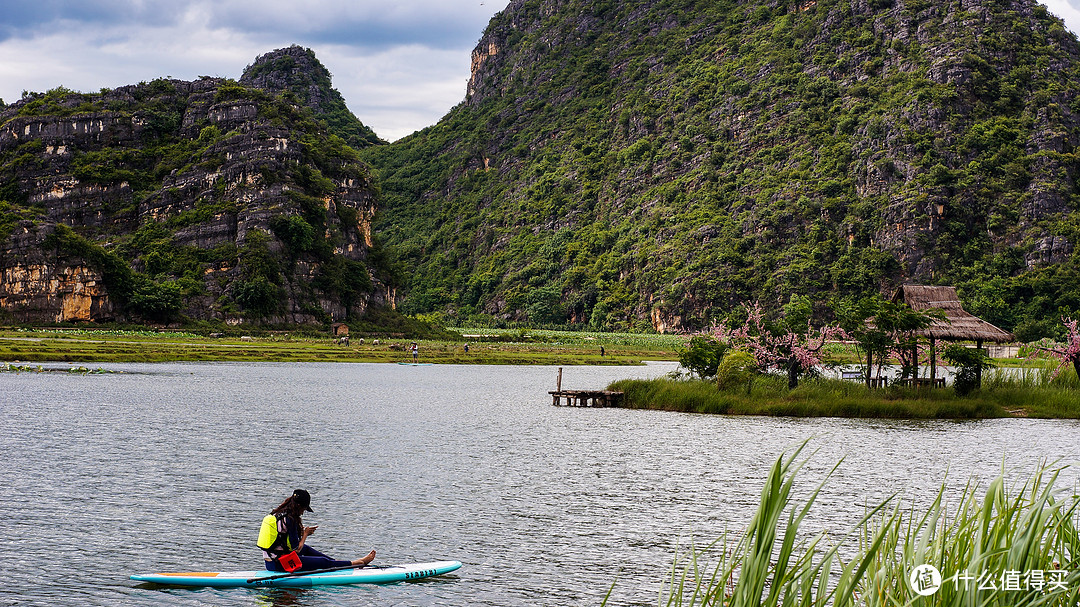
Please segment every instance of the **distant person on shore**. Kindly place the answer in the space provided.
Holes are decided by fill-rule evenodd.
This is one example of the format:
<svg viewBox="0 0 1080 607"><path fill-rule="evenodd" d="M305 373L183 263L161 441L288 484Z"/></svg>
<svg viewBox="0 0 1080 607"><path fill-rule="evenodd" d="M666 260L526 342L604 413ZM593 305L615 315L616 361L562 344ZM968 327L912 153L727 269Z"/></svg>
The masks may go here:
<svg viewBox="0 0 1080 607"><path fill-rule="evenodd" d="M306 544L307 538L315 532L318 526L304 527L302 521L303 511L312 512L309 493L302 489L296 489L292 495L263 519L257 544L263 552L265 568L270 571L281 572L305 571L338 567L364 567L374 559L376 554L373 550L363 558L350 561L333 559Z"/></svg>
<svg viewBox="0 0 1080 607"><path fill-rule="evenodd" d="M412 355L415 364L418 360L418 344L415 342L413 342L411 347Z"/></svg>
<svg viewBox="0 0 1080 607"><path fill-rule="evenodd" d="M605 349L601 344L600 349L600 356L603 357L605 356Z"/></svg>
<svg viewBox="0 0 1080 607"><path fill-rule="evenodd" d="M467 355L469 351L469 345L470 344L466 343L464 345L464 351Z"/></svg>

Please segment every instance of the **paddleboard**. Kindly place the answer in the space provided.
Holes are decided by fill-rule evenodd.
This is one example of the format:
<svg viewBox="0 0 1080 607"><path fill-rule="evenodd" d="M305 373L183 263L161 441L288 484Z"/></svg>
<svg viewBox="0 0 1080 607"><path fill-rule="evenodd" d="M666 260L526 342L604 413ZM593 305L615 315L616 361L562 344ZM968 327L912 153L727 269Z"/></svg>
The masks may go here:
<svg viewBox="0 0 1080 607"><path fill-rule="evenodd" d="M397 363L400 365L415 366L432 366L432 363L418 363L402 362Z"/></svg>
<svg viewBox="0 0 1080 607"><path fill-rule="evenodd" d="M371 566L363 568L321 572L292 577L280 577L276 579L265 579L283 574L264 570L254 571L157 573L130 575L131 580L174 586L205 587L308 587L322 585L337 585L367 583L380 584L419 579L448 573L458 569L463 565L457 561L438 561L434 562L405 564L389 566Z"/></svg>

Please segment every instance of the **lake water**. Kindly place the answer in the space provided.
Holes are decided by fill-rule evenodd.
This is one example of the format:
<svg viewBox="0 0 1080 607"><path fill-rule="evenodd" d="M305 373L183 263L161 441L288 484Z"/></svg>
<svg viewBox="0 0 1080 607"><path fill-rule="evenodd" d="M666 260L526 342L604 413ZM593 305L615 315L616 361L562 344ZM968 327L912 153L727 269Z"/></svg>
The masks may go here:
<svg viewBox="0 0 1080 607"><path fill-rule="evenodd" d="M224 606L451 605L598 605L614 582L610 605L653 605L677 548L746 528L769 467L779 455L810 439L811 456L800 483L807 489L843 457L807 524L846 532L868 505L900 491L908 503L925 503L945 479L957 491L970 479L987 480L1001 472L1023 481L1040 461L1080 462L1080 424L1073 421L1006 420L942 422L726 417L646 411L553 407L549 395L558 374L555 367L343 364L199 364L107 365L118 374L0 373L0 456L6 468L0 490L0 566L8 578L0 587L0 605L217 605ZM454 558L465 565L454 574L410 583L287 591L266 589L191 590L142 587L127 579L135 572L258 569L263 563L254 544L261 518L296 488L310 490L313 510L304 523L320 525L310 544L337 558L357 558L374 547L382 564ZM657 377L675 368L669 363L639 367L565 367L563 387L596 390L621 377ZM1078 475L1068 470L1061 483L1067 492L1075 489Z"/></svg>

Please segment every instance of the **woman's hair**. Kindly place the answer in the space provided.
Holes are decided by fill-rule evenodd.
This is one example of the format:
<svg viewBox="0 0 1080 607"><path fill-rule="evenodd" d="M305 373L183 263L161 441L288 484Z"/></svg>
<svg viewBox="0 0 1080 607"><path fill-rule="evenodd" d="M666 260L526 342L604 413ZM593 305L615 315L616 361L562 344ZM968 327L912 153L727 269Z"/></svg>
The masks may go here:
<svg viewBox="0 0 1080 607"><path fill-rule="evenodd" d="M284 513L285 515L294 519L298 526L302 527L301 517L305 509L293 495L291 495L277 507L271 511L271 514L276 515Z"/></svg>

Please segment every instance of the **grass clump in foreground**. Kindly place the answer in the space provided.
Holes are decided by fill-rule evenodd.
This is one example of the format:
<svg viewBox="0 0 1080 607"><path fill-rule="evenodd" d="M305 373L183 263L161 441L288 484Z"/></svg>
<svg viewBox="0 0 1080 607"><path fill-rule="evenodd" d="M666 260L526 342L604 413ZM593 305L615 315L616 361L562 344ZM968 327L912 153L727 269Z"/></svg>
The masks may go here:
<svg viewBox="0 0 1080 607"><path fill-rule="evenodd" d="M996 376L984 382L984 388L966 396L959 396L951 389L919 389L894 386L884 389L868 389L862 384L845 380L821 378L803 381L796 389L788 390L782 377L758 375L753 381L731 389L720 390L711 382L664 378L648 380L621 380L610 385L607 389L625 392L623 406L630 408L667 410L684 412L741 415L910 419L975 419L1017 416L1048 418L1080 418L1080 393L1068 382L1025 382L1020 379L1013 381Z"/></svg>
<svg viewBox="0 0 1080 607"><path fill-rule="evenodd" d="M658 605L670 607L878 606L1005 607L1048 606L1073 607L1080 603L1080 535L1077 530L1078 495L1061 500L1054 485L1062 469L1039 468L1018 491L1011 491L1001 476L982 489L970 483L956 501L946 499L944 485L925 512L903 511L889 499L873 508L836 544L828 545L826 530L809 536L802 523L828 478L815 488L801 505L793 502L792 487L801 464L797 459L805 444L790 457L780 457L770 470L757 510L749 526L732 547L725 536L704 549L676 555L669 580L663 586ZM941 575L935 589L931 575L911 575L929 565ZM946 506L947 501L959 504L954 509ZM849 541L858 545L841 547Z"/></svg>

